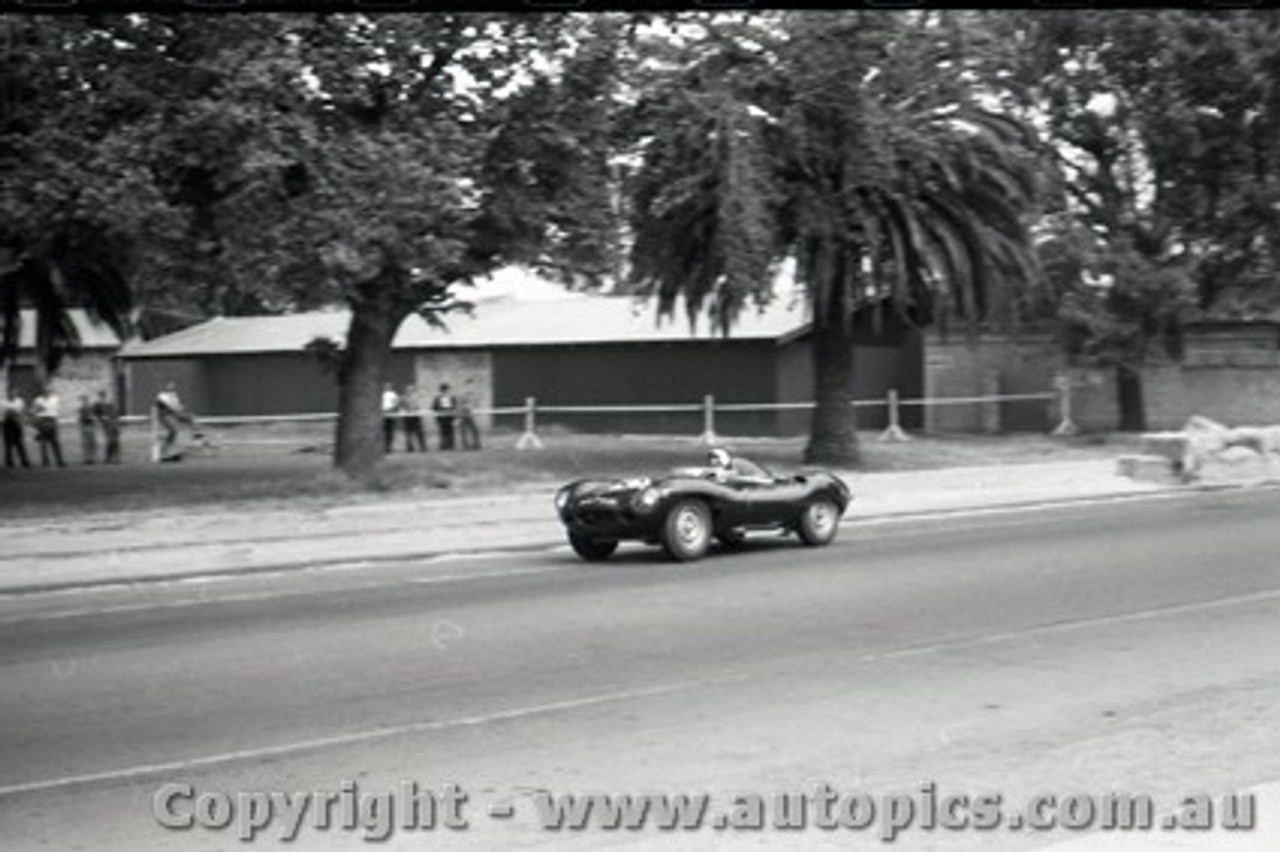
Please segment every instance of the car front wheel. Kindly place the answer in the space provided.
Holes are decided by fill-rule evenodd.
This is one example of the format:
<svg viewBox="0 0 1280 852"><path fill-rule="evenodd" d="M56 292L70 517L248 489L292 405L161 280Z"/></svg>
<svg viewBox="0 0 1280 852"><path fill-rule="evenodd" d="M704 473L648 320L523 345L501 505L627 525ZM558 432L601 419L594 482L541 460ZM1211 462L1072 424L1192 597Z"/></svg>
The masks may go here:
<svg viewBox="0 0 1280 852"><path fill-rule="evenodd" d="M582 558L589 561L600 561L606 559L614 553L619 543L615 540L589 538L570 533L569 540L574 551Z"/></svg>
<svg viewBox="0 0 1280 852"><path fill-rule="evenodd" d="M838 528L840 513L838 507L830 500L817 500L807 505L802 513L797 530L802 541L808 546L820 546L828 544L834 539Z"/></svg>
<svg viewBox="0 0 1280 852"><path fill-rule="evenodd" d="M675 505L668 513L663 524L662 537L662 544L666 552L670 557L679 561L691 561L701 558L707 551L712 535L711 514L705 503L697 500L686 500Z"/></svg>

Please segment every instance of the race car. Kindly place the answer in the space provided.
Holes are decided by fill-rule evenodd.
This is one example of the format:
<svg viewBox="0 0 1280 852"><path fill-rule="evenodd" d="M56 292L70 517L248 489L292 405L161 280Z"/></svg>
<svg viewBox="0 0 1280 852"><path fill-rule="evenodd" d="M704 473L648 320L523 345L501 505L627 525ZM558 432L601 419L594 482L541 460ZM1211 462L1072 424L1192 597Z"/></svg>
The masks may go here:
<svg viewBox="0 0 1280 852"><path fill-rule="evenodd" d="M840 478L829 472L811 469L780 477L745 459L730 457L724 450L712 450L707 466L676 469L662 476L615 480L577 480L558 489L554 501L574 552L586 560L599 561L613 554L621 540L636 540L659 545L674 560L689 561L703 557L714 538L731 547L741 544L749 532L764 530L796 534L806 546L824 546L834 540L840 520L852 499L851 489Z"/></svg>

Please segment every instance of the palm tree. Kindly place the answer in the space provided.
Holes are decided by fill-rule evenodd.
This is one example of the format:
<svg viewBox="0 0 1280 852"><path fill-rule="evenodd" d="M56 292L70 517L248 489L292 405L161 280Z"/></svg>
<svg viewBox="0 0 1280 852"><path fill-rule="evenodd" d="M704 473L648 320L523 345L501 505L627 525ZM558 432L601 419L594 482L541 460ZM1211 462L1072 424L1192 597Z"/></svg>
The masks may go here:
<svg viewBox="0 0 1280 852"><path fill-rule="evenodd" d="M69 223L50 238L0 248L0 366L17 354L23 309L32 310L37 374L42 385L66 355L77 352L82 342L68 312L73 308L85 308L90 318L108 324L123 340L130 326L131 299L126 270L128 252L122 237L107 234L85 223Z"/></svg>
<svg viewBox="0 0 1280 852"><path fill-rule="evenodd" d="M705 312L726 335L744 306L768 299L778 262L792 257L810 303L816 406L805 456L809 462L845 464L857 462L858 448L850 394L853 372L853 319L862 309L918 326L949 316L980 318L1013 310L1019 287L1037 280L1025 223L1037 197L1038 160L1033 134L1021 123L984 108L940 55L942 35L927 19L857 13L785 13L763 19L710 19L697 58L640 104L641 126L648 130L634 184L633 274L641 291L657 296L660 311L670 314L681 299L692 318Z"/></svg>

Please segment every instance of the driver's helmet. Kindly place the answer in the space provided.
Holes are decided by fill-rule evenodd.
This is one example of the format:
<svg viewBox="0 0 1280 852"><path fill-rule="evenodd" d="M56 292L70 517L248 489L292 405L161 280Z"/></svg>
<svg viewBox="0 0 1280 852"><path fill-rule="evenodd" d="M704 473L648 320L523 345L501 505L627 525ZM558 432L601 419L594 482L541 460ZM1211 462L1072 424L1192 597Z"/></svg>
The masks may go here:
<svg viewBox="0 0 1280 852"><path fill-rule="evenodd" d="M731 463L731 455L725 448L713 448L708 455L708 463L709 467L726 469L730 467Z"/></svg>

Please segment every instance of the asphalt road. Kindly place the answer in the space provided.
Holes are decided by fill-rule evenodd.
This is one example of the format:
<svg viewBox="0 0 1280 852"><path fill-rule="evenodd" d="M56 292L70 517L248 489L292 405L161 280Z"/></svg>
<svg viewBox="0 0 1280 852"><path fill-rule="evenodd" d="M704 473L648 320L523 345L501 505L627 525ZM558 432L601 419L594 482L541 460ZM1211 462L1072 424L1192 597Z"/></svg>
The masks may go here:
<svg viewBox="0 0 1280 852"><path fill-rule="evenodd" d="M538 791L711 793L719 803L738 793L805 793L824 783L841 792L913 792L932 782L941 793L998 793L1013 804L1031 795L1122 790L1168 801L1191 791L1223 792L1280 778L1280 524L1280 492L1259 491L845 527L837 544L817 551L770 541L691 565L671 565L646 549L630 549L602 565L581 564L565 550L0 599L0 847L6 850L365 848L363 829L304 828L300 841L285 845L274 822L249 847L231 831L163 829L153 817L153 797L166 783L191 783L195 792L393 790L407 780L437 792L454 783L467 793L467 830L398 831L379 848L884 849L877 824L865 830L546 831L535 824ZM1063 838L1063 832L925 830L918 825L903 832L893 848L1030 849Z"/></svg>

